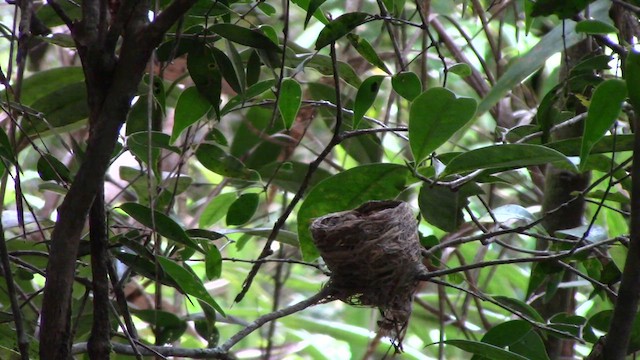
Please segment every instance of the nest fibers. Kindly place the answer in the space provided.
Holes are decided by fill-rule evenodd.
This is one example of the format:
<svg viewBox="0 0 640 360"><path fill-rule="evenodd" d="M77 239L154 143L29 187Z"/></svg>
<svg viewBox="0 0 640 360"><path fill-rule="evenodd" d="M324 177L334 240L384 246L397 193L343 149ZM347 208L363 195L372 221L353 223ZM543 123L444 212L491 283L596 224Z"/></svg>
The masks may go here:
<svg viewBox="0 0 640 360"><path fill-rule="evenodd" d="M422 263L421 248L417 233L417 221L410 206L406 202L396 201L372 201L364 204L354 210L334 213L316 219L310 226L315 244L331 273L329 285L332 291L330 296L352 305L374 306L380 309L383 319L379 323L382 332L391 336L397 349L401 351L401 343L412 309L412 302L418 283L416 276L426 271Z"/></svg>

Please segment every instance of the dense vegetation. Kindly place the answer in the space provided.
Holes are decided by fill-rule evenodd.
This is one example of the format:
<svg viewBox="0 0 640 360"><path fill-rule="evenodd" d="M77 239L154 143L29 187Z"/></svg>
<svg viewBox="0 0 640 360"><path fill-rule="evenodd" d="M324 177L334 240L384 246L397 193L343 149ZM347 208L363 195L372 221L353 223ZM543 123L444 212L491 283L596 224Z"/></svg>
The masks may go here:
<svg viewBox="0 0 640 360"><path fill-rule="evenodd" d="M619 359L640 350L640 321L635 321L640 291L640 198L640 164L632 163L633 153L640 150L635 126L640 108L640 55L633 50L640 35L640 2L633 0L524 0L378 1L291 0L273 1L189 0L155 1L107 0L19 0L3 9L0 75L2 114L0 138L2 217L0 248L0 359L125 359L129 357L363 359L397 356L404 359L557 359L562 358ZM386 310L334 301L328 269L313 241L309 226L319 216L354 209L371 200L399 200L409 203L417 221L424 265L407 328L387 328Z"/></svg>

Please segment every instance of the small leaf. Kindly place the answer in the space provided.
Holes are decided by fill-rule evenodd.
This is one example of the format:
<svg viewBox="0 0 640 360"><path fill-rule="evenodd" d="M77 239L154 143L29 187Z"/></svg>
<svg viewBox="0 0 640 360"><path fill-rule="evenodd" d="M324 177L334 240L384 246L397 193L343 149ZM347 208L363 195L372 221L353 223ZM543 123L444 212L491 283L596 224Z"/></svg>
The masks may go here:
<svg viewBox="0 0 640 360"><path fill-rule="evenodd" d="M382 200L395 198L405 187L409 171L405 166L386 163L377 163L349 169L322 181L311 190L301 206L297 216L299 242L304 259L310 261L316 259L319 254L313 243L309 227L313 219L333 212L346 210L355 208L365 202L371 200Z"/></svg>
<svg viewBox="0 0 640 360"><path fill-rule="evenodd" d="M358 26L365 22L370 16L369 14L360 12L352 12L340 16L326 25L319 35L316 42L315 49L318 50L346 35Z"/></svg>
<svg viewBox="0 0 640 360"><path fill-rule="evenodd" d="M609 24L596 20L584 20L577 23L575 31L580 33L595 34L603 34L616 33L618 32L617 28Z"/></svg>
<svg viewBox="0 0 640 360"><path fill-rule="evenodd" d="M178 100L175 108L174 123L170 142L173 144L184 130L206 115L212 106L210 102L200 94L199 90L195 87L190 87L183 91Z"/></svg>
<svg viewBox="0 0 640 360"><path fill-rule="evenodd" d="M529 360L522 356L493 345L475 341L467 340L445 340L445 344L454 346L462 350L493 360Z"/></svg>
<svg viewBox="0 0 640 360"><path fill-rule="evenodd" d="M583 138L580 155L580 169L584 170L592 147L600 140L611 127L621 112L622 107L622 103L625 99L627 94L626 86L624 81L615 79L610 79L603 82L596 88L592 97L585 123L584 133Z"/></svg>
<svg viewBox="0 0 640 360"><path fill-rule="evenodd" d="M156 257L162 268L180 287L187 295L191 295L203 301L224 316L226 315L222 309L206 290L202 282L193 272L186 269L170 259L160 256Z"/></svg>
<svg viewBox="0 0 640 360"><path fill-rule="evenodd" d="M304 23L304 28L306 28L310 19L314 14L326 0L310 0L308 6L306 10L307 11Z"/></svg>
<svg viewBox="0 0 640 360"><path fill-rule="evenodd" d="M282 51L279 46L274 43L271 39L259 31L228 23L218 23L209 27L210 30L227 39L236 43L258 49L263 49L271 51L280 52Z"/></svg>
<svg viewBox="0 0 640 360"><path fill-rule="evenodd" d="M67 183L71 181L71 175L69 169L61 162L57 158L50 154L43 154L40 158L37 163L37 170L40 177L43 181L48 181L52 180L58 183Z"/></svg>
<svg viewBox="0 0 640 360"><path fill-rule="evenodd" d="M242 225L246 223L251 220L256 211L258 207L259 201L259 194L255 193L246 193L241 195L238 199L234 201L228 209L226 221L227 225Z"/></svg>
<svg viewBox="0 0 640 360"><path fill-rule="evenodd" d="M196 151L196 158L208 169L220 175L225 176L249 180L258 180L258 176L256 172L245 167L245 165L237 158L227 153L219 147L211 144L201 144Z"/></svg>
<svg viewBox="0 0 640 360"><path fill-rule="evenodd" d="M172 219L163 213L153 210L153 216L150 208L137 203L129 202L120 205L120 208L131 217L143 225L158 232L161 235L169 239L187 246L198 251L203 252L201 248L187 235L181 226Z"/></svg>
<svg viewBox="0 0 640 360"><path fill-rule="evenodd" d="M220 252L217 247L213 245L206 254L205 260L205 264L207 279L212 280L220 278L222 270L222 256Z"/></svg>
<svg viewBox="0 0 640 360"><path fill-rule="evenodd" d="M392 86L395 92L407 100L412 101L419 96L422 91L422 85L420 80L418 76L413 72L400 72L392 77Z"/></svg>
<svg viewBox="0 0 640 360"><path fill-rule="evenodd" d="M384 80L385 76L378 75L374 75L363 81L357 92L354 107L354 113L353 118L354 128L357 128L360 121L375 101L377 95L383 80Z"/></svg>
<svg viewBox="0 0 640 360"><path fill-rule="evenodd" d="M463 97L459 98L452 92L445 88L438 87L427 90L412 101L409 118L409 141L412 153L416 163L422 162L434 151L443 144L460 129L466 125L474 116L477 104L475 100Z"/></svg>
<svg viewBox="0 0 640 360"><path fill-rule="evenodd" d="M291 78L283 79L280 89L278 104L278 108L283 119L286 129L290 129L294 122L301 104L302 91L299 83L295 80Z"/></svg>
<svg viewBox="0 0 640 360"><path fill-rule="evenodd" d="M465 152L457 156L448 163L443 174L441 176L483 169L517 168L535 165L540 165L549 163L560 162L566 163L573 171L577 170L571 161L564 155L557 151L541 145L525 144L506 144L504 145L494 145Z"/></svg>
<svg viewBox="0 0 640 360"><path fill-rule="evenodd" d="M455 74L463 78L471 75L472 73L471 68L468 64L464 63L457 63L448 68L448 72L454 73Z"/></svg>
<svg viewBox="0 0 640 360"><path fill-rule="evenodd" d="M217 195L214 199L208 202L200 217L199 222L199 227L203 228L207 228L213 225L222 218L226 215L228 210L231 205L237 198L235 193L231 192L232 193L225 193Z"/></svg>
<svg viewBox="0 0 640 360"><path fill-rule="evenodd" d="M377 67L385 72L391 76L391 72L386 65L380 58L375 50L367 40L353 33L348 33L347 37L351 44L362 57L366 60L372 65Z"/></svg>

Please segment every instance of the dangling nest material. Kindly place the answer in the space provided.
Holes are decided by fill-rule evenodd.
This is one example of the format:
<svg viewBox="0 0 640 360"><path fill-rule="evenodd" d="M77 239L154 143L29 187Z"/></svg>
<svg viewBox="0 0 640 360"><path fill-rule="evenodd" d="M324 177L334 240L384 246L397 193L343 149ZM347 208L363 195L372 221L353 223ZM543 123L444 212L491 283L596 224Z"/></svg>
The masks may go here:
<svg viewBox="0 0 640 360"><path fill-rule="evenodd" d="M373 201L364 204L354 210L334 213L316 219L311 225L311 230L315 244L331 273L329 285L332 289L332 297L353 305L374 306L380 309L384 320L378 323L384 333L390 332L397 350L401 350L401 343L412 309L412 301L418 285L416 275L424 272L421 254L421 247L417 233L417 221L410 206L406 202L396 201Z"/></svg>

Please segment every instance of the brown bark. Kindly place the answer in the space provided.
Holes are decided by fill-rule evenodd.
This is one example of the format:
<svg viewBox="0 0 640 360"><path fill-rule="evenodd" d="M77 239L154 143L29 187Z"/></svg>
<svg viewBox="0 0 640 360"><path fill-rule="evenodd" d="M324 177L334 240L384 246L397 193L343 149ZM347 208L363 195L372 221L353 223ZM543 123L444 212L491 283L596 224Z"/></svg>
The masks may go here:
<svg viewBox="0 0 640 360"><path fill-rule="evenodd" d="M71 358L70 308L76 258L81 235L90 208L98 191L102 185L120 129L125 121L138 85L144 73L145 67L152 51L161 41L165 31L192 6L195 0L174 0L152 23L148 22L149 1L124 1L111 27L107 22L107 3L103 0L87 0L82 2L82 20L73 24L69 23L84 69L90 112L90 133L85 154L82 159L81 165L63 202L58 211L58 218L52 234L50 252L41 317L40 344L40 355L42 360L66 360ZM122 37L119 56L115 56L118 37Z"/></svg>

